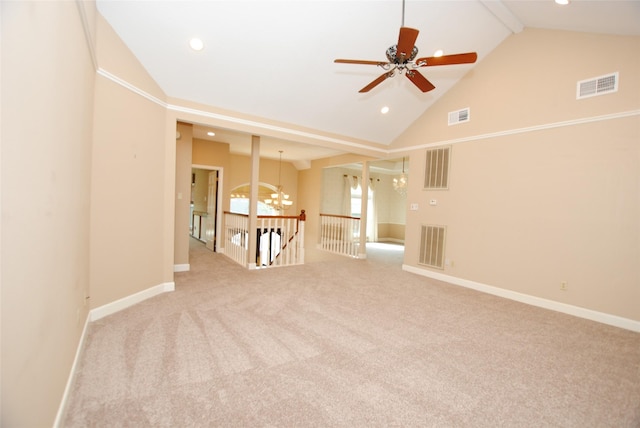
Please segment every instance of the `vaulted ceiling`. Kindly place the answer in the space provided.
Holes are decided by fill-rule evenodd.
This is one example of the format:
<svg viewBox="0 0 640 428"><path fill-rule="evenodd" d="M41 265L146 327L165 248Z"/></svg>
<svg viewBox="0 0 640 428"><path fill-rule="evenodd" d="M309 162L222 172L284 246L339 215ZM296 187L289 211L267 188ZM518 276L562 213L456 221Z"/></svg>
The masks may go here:
<svg viewBox="0 0 640 428"><path fill-rule="evenodd" d="M419 70L436 86L435 90L423 93L401 74L389 79L367 93L358 93L360 89L385 71L370 65L335 64L333 59L342 58L384 61L386 50L397 42L401 24L420 30L416 43L420 57L433 55L437 48L448 54L473 51L478 53L478 63L510 35L528 27L629 35L640 35L640 1L616 1L572 0L568 6L556 5L553 0L522 1L498 0L421 1L415 0L267 0L155 1L97 0L98 9L168 96L209 105L218 108L379 144L388 145L476 64L423 68ZM260 149L266 157L278 158L278 150L284 150L283 159L302 161L338 154L335 149L299 145L294 142L266 138ZM249 148L246 135L217 128L215 137L206 136L207 127L195 126L195 137L230 143L232 152L246 153ZM188 43L195 36L204 42L204 50L194 52ZM386 115L380 111L383 106L390 108Z"/></svg>

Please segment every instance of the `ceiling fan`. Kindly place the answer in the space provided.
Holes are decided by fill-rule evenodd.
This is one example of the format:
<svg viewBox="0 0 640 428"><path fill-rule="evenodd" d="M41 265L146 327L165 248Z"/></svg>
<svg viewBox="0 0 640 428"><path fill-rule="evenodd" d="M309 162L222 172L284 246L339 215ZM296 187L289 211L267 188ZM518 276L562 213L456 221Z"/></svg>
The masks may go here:
<svg viewBox="0 0 640 428"><path fill-rule="evenodd" d="M386 52L387 61L376 61L345 59L335 59L334 63L375 65L380 67L386 72L358 91L362 93L368 92L388 78L393 77L396 73L403 74L423 92L427 92L436 88L433 84L418 71L419 68L433 66L473 63L477 60L477 54L473 52L440 56L426 57L415 59L418 53L418 49L415 45L418 36L419 30L404 26L404 0L403 0L402 23L397 44L388 48Z"/></svg>

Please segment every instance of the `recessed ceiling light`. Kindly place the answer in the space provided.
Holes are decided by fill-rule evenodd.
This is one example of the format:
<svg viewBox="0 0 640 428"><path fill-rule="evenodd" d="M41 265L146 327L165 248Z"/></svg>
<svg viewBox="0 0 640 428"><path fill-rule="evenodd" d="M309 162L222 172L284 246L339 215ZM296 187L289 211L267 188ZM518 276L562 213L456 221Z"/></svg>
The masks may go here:
<svg viewBox="0 0 640 428"><path fill-rule="evenodd" d="M567 5L569 4L569 0L555 0L555 3L561 5Z"/></svg>
<svg viewBox="0 0 640 428"><path fill-rule="evenodd" d="M443 50L441 49L439 49L435 51L433 55L435 57L441 57L443 54Z"/></svg>
<svg viewBox="0 0 640 428"><path fill-rule="evenodd" d="M198 51L202 50L204 46L204 44L202 40L198 38L192 38L189 43L190 46L193 50Z"/></svg>
<svg viewBox="0 0 640 428"><path fill-rule="evenodd" d="M213 136L211 137L215 136L215 132L210 131L208 132L207 133L208 136Z"/></svg>
<svg viewBox="0 0 640 428"><path fill-rule="evenodd" d="M382 114L387 114L389 111L389 107L387 106L385 106L380 109L382 110L380 110Z"/></svg>

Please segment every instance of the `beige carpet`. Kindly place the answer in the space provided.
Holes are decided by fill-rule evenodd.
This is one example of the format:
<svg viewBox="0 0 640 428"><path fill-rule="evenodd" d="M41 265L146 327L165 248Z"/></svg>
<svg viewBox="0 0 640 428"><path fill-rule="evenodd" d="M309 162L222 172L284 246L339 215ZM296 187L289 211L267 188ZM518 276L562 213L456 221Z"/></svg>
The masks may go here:
<svg viewBox="0 0 640 428"><path fill-rule="evenodd" d="M533 307L417 276L401 270L402 253L371 249L367 260L354 260L317 254L304 266L248 272L222 255L210 253L193 241L190 272L176 274L176 291L162 295L92 324L68 404L64 427L201 427L372 427L381 426L460 427L640 427L640 334Z"/></svg>

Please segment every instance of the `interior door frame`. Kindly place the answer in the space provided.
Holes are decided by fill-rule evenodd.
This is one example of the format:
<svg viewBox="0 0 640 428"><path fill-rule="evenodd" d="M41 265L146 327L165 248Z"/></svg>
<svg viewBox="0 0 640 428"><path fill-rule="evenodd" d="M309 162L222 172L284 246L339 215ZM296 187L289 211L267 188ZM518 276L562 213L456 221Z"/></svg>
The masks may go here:
<svg viewBox="0 0 640 428"><path fill-rule="evenodd" d="M198 164L191 164L192 169L198 169L218 172L218 187L216 203L215 237L214 248L214 252L224 253L223 241L221 236L222 230L222 218L223 188L223 173L224 167Z"/></svg>

